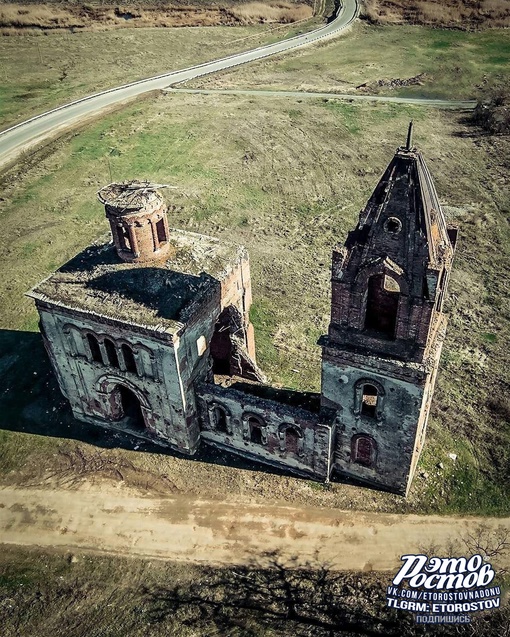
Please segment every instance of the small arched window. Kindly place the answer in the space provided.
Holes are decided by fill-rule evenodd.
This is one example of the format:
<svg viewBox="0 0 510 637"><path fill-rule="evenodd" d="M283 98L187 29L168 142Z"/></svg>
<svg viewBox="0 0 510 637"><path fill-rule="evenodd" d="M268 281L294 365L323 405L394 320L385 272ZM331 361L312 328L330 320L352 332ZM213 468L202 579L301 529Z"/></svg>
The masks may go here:
<svg viewBox="0 0 510 637"><path fill-rule="evenodd" d="M120 368L116 347L111 340L106 338L104 341L104 345L107 355L108 361L110 365L116 368Z"/></svg>
<svg viewBox="0 0 510 637"><path fill-rule="evenodd" d="M297 456L302 456L304 452L303 449L303 434L299 426L288 424L280 425L278 433L280 441L280 449L282 453L286 453Z"/></svg>
<svg viewBox="0 0 510 637"><path fill-rule="evenodd" d="M384 404L386 393L382 384L375 380L369 378L358 380L354 387L354 414L366 418L373 418L381 421L384 417Z"/></svg>
<svg viewBox="0 0 510 637"><path fill-rule="evenodd" d="M92 360L96 362L103 363L101 351L98 340L93 334L87 333L87 340L90 351L91 352Z"/></svg>
<svg viewBox="0 0 510 637"><path fill-rule="evenodd" d="M132 251L131 242L130 236L128 228L123 225L117 225L117 235L119 243L121 250L130 252Z"/></svg>
<svg viewBox="0 0 510 637"><path fill-rule="evenodd" d="M160 247L162 243L166 242L168 239L165 226L165 222L163 218L162 218L156 222L156 235L158 244L157 247L158 248Z"/></svg>
<svg viewBox="0 0 510 637"><path fill-rule="evenodd" d="M130 346L126 344L122 344L121 350L126 370L130 372L137 373L137 369L136 362L133 352Z"/></svg>
<svg viewBox="0 0 510 637"><path fill-rule="evenodd" d="M253 414L243 414L244 433L245 439L250 440L253 444L262 445L266 444L267 440L267 428L265 423L261 417Z"/></svg>
<svg viewBox="0 0 510 637"><path fill-rule="evenodd" d="M218 432L224 433L228 433L227 428L227 414L225 409L218 405L215 405L213 413L214 419L215 427Z"/></svg>
<svg viewBox="0 0 510 637"><path fill-rule="evenodd" d="M361 408L361 415L370 417L375 418L377 413L378 391L376 387L371 384L367 383L362 386L363 388Z"/></svg>
<svg viewBox="0 0 510 637"><path fill-rule="evenodd" d="M375 466L377 454L377 446L375 440L370 436L363 434L353 436L351 443L351 461L366 467L372 468Z"/></svg>

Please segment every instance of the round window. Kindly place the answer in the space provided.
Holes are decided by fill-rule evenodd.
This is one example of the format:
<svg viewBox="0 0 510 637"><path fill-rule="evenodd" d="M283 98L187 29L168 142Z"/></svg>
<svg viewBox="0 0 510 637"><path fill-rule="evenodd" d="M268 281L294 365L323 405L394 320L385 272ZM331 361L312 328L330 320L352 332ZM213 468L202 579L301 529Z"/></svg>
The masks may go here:
<svg viewBox="0 0 510 637"><path fill-rule="evenodd" d="M394 217L389 217L386 221L384 225L384 230L391 234L397 234L401 231L402 227L402 223L398 218Z"/></svg>

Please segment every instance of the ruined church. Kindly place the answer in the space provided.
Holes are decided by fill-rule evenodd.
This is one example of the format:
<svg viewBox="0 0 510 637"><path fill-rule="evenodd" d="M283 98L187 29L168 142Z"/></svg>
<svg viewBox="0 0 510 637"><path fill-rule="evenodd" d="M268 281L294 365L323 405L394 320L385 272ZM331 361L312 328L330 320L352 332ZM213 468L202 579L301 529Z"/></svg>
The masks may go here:
<svg viewBox="0 0 510 637"><path fill-rule="evenodd" d="M421 451L446 327L443 307L457 236L456 228L447 226L428 168L409 136L407 145L397 150L344 245L333 248L331 314L328 333L318 341L322 349L321 394L294 392L270 387L256 364L254 333L249 316L252 297L248 254L243 247L224 243L207 236L170 228L165 205L156 185L145 182L112 183L97 193L110 225L112 238L87 248L29 292L39 311L42 337L60 386L77 420L123 430L193 456L201 442L306 477L326 481L335 474L404 495L408 492Z"/></svg>

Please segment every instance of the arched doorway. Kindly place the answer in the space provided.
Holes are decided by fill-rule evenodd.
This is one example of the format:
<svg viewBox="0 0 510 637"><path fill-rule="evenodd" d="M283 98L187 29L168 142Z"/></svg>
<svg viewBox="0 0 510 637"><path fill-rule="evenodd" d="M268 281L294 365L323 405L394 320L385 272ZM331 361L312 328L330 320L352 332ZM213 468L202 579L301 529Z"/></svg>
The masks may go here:
<svg viewBox="0 0 510 637"><path fill-rule="evenodd" d="M136 429L145 429L145 422L139 398L136 395L131 389L122 385L117 385L113 392L113 397L119 408L117 412L117 421L123 421L126 426Z"/></svg>

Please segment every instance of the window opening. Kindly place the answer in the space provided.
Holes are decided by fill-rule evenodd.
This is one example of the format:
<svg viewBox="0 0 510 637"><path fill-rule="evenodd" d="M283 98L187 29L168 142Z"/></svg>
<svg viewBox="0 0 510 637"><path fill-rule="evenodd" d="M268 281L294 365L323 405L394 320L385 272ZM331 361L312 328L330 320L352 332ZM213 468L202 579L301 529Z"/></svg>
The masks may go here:
<svg viewBox="0 0 510 637"><path fill-rule="evenodd" d="M111 366L118 368L120 368L117 352L115 347L112 341L108 339L104 339L104 344L107 355L108 361Z"/></svg>
<svg viewBox="0 0 510 637"><path fill-rule="evenodd" d="M219 406L215 406L214 411L214 416L216 428L217 431L223 433L227 433L227 417L226 412L223 408Z"/></svg>
<svg viewBox="0 0 510 637"><path fill-rule="evenodd" d="M365 384L363 387L362 401L361 408L361 414L365 416L371 417L375 417L377 408L378 396L378 392L376 387L370 384Z"/></svg>
<svg viewBox="0 0 510 637"><path fill-rule="evenodd" d="M132 350L130 346L124 343L121 348L126 370L130 372L137 373L136 361Z"/></svg>
<svg viewBox="0 0 510 637"><path fill-rule="evenodd" d="M97 338L91 334L87 334L87 339L88 343L91 353L93 361L103 363L102 355L101 354L101 350Z"/></svg>
<svg viewBox="0 0 510 637"><path fill-rule="evenodd" d="M373 330L382 336L393 340L395 337L400 289L398 282L390 276L382 274L373 276L369 280L368 285L367 302L364 329Z"/></svg>
<svg viewBox="0 0 510 637"><path fill-rule="evenodd" d="M165 228L164 220L163 218L156 222L156 232L159 245L167 241L166 229Z"/></svg>
<svg viewBox="0 0 510 637"><path fill-rule="evenodd" d="M118 232L119 243L122 250L128 251L132 251L129 233L128 228L121 225L117 226Z"/></svg>
<svg viewBox="0 0 510 637"><path fill-rule="evenodd" d="M250 429L250 439L252 443L261 445L263 443L262 438L262 426L261 422L257 419L251 416L248 421Z"/></svg>

